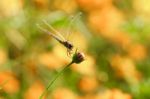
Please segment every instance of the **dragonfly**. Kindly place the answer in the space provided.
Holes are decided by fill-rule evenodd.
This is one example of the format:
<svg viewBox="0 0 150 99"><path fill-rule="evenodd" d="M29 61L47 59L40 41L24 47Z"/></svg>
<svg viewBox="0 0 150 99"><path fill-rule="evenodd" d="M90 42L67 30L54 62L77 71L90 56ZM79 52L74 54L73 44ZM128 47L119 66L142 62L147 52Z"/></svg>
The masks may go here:
<svg viewBox="0 0 150 99"><path fill-rule="evenodd" d="M47 33L48 34L55 39L61 44L67 48L67 55L71 55L74 47L74 45L69 41L62 36L61 33L56 30L49 24L48 23L47 21L43 20L43 23L49 27L54 33L53 33L39 25L40 24L37 24L38 28L43 32ZM74 17L72 17L72 20L71 20L67 30L68 30L69 33L71 27L72 23L83 13L79 13ZM69 34L68 32L68 36Z"/></svg>
<svg viewBox="0 0 150 99"><path fill-rule="evenodd" d="M67 53L68 51L67 56L69 54L70 56L74 47L72 43L64 38L61 34L61 33L56 30L44 20L43 19L44 24L46 24L54 33L55 31L55 34L44 28L38 24L37 25L39 29L43 32L47 33L48 34L55 39L61 44L67 48Z"/></svg>

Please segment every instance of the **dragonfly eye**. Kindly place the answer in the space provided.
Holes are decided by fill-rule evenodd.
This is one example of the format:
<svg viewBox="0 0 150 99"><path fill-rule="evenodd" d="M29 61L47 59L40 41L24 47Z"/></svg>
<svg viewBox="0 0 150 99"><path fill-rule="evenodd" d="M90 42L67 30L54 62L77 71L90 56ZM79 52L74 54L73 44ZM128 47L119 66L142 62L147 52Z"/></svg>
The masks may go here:
<svg viewBox="0 0 150 99"><path fill-rule="evenodd" d="M73 49L73 46L70 42L69 47L69 49Z"/></svg>

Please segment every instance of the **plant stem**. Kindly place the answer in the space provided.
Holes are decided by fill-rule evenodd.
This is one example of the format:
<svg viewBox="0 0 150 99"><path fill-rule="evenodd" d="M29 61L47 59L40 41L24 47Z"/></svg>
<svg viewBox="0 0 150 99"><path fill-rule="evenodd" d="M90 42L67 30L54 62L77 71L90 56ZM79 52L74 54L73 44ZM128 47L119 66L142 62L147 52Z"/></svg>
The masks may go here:
<svg viewBox="0 0 150 99"><path fill-rule="evenodd" d="M53 79L48 85L44 92L43 92L39 98L40 99L42 99L47 92L48 92L50 88L59 76L67 69L68 69L68 67L74 63L73 61L71 62L62 69Z"/></svg>

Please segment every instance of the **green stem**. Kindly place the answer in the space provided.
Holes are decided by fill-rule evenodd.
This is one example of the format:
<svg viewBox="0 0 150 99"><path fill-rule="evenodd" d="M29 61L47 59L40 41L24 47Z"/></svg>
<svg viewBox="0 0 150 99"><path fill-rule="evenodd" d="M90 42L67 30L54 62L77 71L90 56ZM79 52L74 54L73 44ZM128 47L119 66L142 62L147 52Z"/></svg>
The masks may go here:
<svg viewBox="0 0 150 99"><path fill-rule="evenodd" d="M60 71L53 79L48 85L44 92L43 92L39 98L40 99L42 99L47 92L48 92L50 88L59 76L67 69L68 69L68 67L74 63L73 61L71 62Z"/></svg>

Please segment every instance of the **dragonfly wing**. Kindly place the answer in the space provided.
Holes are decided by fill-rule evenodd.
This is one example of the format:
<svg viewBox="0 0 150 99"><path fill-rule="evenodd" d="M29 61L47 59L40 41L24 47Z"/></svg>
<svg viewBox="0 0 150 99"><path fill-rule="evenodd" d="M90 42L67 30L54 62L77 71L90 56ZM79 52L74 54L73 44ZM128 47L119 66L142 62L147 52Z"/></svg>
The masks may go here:
<svg viewBox="0 0 150 99"><path fill-rule="evenodd" d="M49 24L48 23L46 20L43 20L44 24L46 25L53 31L60 37L61 37L61 40L62 38L65 42L65 38L62 36L60 32L59 32L55 29Z"/></svg>
<svg viewBox="0 0 150 99"><path fill-rule="evenodd" d="M72 32L71 31L72 26L75 21L80 17L82 13L80 11L76 16L72 17L72 18L68 26L66 37L67 41L69 37Z"/></svg>
<svg viewBox="0 0 150 99"><path fill-rule="evenodd" d="M53 37L54 38L61 43L63 43L63 40L62 40L57 36L54 34L50 32L46 29L42 27L38 24L37 25L37 26L41 31L46 33Z"/></svg>

